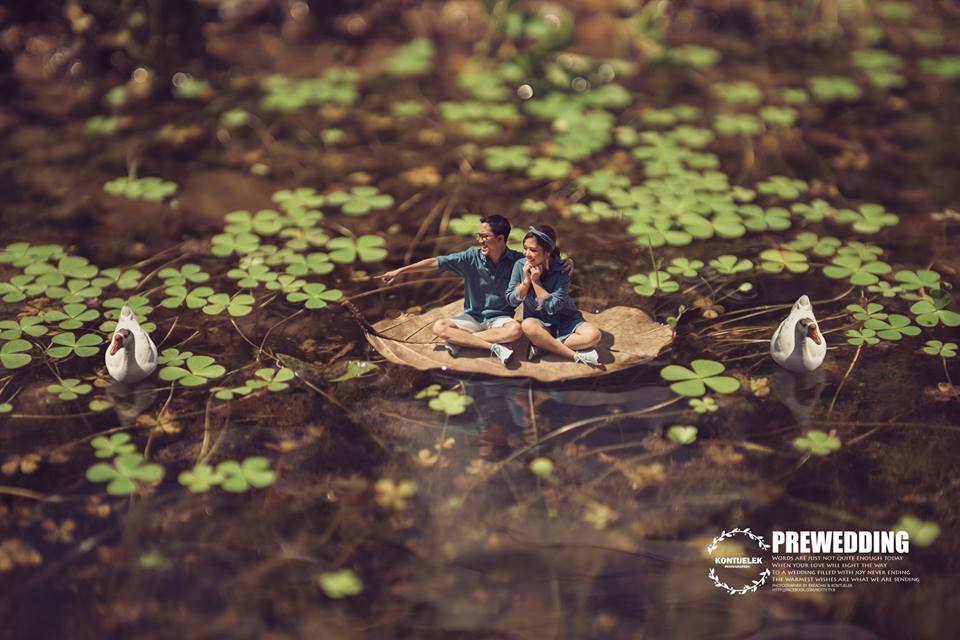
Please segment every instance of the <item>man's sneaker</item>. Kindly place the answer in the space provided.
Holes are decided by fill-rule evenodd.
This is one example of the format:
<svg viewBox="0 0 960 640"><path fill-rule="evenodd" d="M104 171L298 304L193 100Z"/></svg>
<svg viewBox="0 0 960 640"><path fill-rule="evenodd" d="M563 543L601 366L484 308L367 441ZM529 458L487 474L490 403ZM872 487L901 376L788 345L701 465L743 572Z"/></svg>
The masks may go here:
<svg viewBox="0 0 960 640"><path fill-rule="evenodd" d="M586 351L576 351L574 355L574 362L578 363L582 363L590 365L599 365L599 359L598 352L594 349Z"/></svg>
<svg viewBox="0 0 960 640"><path fill-rule="evenodd" d="M454 358L458 357L462 349L461 345L457 345L450 343L444 343L444 347L450 356Z"/></svg>
<svg viewBox="0 0 960 640"><path fill-rule="evenodd" d="M533 362L538 361L542 353L540 349L534 345L530 343L528 351L528 361Z"/></svg>
<svg viewBox="0 0 960 640"><path fill-rule="evenodd" d="M503 365L506 365L514 351L500 344L493 344L491 347L491 354L500 360Z"/></svg>

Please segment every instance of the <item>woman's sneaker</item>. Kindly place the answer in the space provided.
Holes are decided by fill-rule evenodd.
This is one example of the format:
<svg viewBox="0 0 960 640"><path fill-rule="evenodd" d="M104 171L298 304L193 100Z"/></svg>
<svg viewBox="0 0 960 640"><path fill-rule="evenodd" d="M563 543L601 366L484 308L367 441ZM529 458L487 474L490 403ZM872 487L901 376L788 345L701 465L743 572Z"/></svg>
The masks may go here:
<svg viewBox="0 0 960 640"><path fill-rule="evenodd" d="M505 367L513 352L514 351L500 344L493 344L491 347L491 354L500 360Z"/></svg>
<svg viewBox="0 0 960 640"><path fill-rule="evenodd" d="M462 349L461 346L450 343L444 343L444 347L450 356L454 358L458 357Z"/></svg>
<svg viewBox="0 0 960 640"><path fill-rule="evenodd" d="M528 361L533 362L538 361L542 354L541 349L530 343L528 351Z"/></svg>
<svg viewBox="0 0 960 640"><path fill-rule="evenodd" d="M599 359L598 352L594 349L586 351L576 351L574 355L574 362L578 363L582 363L590 365L599 365Z"/></svg>

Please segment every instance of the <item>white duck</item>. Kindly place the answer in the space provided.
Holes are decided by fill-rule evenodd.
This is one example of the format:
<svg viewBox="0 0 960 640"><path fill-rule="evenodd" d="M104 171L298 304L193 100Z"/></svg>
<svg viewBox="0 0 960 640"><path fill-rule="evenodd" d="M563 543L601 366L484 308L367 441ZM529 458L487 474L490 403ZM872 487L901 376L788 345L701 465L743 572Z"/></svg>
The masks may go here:
<svg viewBox="0 0 960 640"><path fill-rule="evenodd" d="M809 298L803 294L794 304L789 316L779 325L770 342L770 353L774 360L783 367L793 372L800 373L817 369L822 363L825 357L827 348L826 342L819 330Z"/></svg>
<svg viewBox="0 0 960 640"><path fill-rule="evenodd" d="M109 373L117 382L128 383L136 383L147 377L156 369L158 354L157 348L149 336L137 321L133 311L125 304L121 310L117 325L105 355L106 366Z"/></svg>

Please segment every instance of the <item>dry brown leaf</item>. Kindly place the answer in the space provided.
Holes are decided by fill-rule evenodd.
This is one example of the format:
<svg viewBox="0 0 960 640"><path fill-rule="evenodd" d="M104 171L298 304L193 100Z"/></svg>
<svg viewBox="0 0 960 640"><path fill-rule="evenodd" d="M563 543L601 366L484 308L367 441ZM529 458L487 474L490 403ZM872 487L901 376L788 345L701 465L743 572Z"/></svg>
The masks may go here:
<svg viewBox="0 0 960 640"><path fill-rule="evenodd" d="M398 318L383 320L373 325L376 333L366 333L367 340L389 361L423 370L438 368L508 377L527 377L549 382L601 376L649 361L658 355L662 349L672 343L673 331L667 326L656 322L640 309L620 306L608 309L598 314L583 311L585 319L599 327L603 336L597 349L600 354L600 367L592 367L567 361L551 354L544 355L538 363L526 361L527 343L525 337L510 346L516 351L508 366L504 366L484 351L464 349L457 358L452 358L442 346L441 341L432 334L431 327L437 319L458 315L463 309L462 300L432 310L422 315L402 315Z"/></svg>

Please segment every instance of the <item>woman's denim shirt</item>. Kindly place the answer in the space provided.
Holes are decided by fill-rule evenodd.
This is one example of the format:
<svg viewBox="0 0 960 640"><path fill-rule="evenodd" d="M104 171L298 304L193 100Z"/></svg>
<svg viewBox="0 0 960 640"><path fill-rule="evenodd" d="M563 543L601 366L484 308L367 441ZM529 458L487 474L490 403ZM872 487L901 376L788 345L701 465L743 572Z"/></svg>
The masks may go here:
<svg viewBox="0 0 960 640"><path fill-rule="evenodd" d="M568 318L578 313L577 306L569 294L571 280L570 275L563 271L563 262L554 260L549 269L541 275L540 282L543 288L550 292L550 296L541 303L537 301L535 290L532 283L523 302L523 318L533 317L546 322L554 322ZM521 301L516 295L516 291L524 279L524 267L528 261L525 257L515 262L507 290L506 298L508 303L512 305L519 305Z"/></svg>

